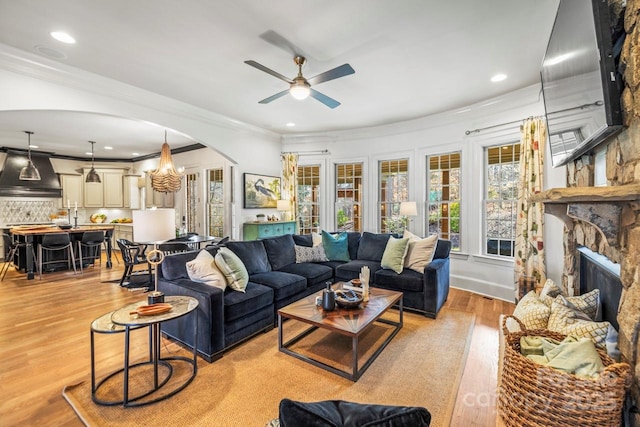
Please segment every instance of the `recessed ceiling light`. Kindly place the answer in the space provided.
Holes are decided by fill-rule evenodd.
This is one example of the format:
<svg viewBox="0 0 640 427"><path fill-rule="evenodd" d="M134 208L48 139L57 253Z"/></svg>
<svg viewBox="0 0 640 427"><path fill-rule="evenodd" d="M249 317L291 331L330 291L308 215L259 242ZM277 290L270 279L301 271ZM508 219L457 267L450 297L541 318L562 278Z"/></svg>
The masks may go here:
<svg viewBox="0 0 640 427"><path fill-rule="evenodd" d="M491 76L491 81L494 82L499 82L504 80L508 77L507 76L506 74L497 74L492 77Z"/></svg>
<svg viewBox="0 0 640 427"><path fill-rule="evenodd" d="M50 33L51 37L63 43L70 44L75 44L76 40L72 36L65 32L59 31L54 31Z"/></svg>
<svg viewBox="0 0 640 427"><path fill-rule="evenodd" d="M133 152L132 154L133 156L137 156L140 154L136 152Z"/></svg>
<svg viewBox="0 0 640 427"><path fill-rule="evenodd" d="M39 148L39 146L37 145L29 145L29 147L35 149Z"/></svg>
<svg viewBox="0 0 640 427"><path fill-rule="evenodd" d="M85 152L85 154L90 156L93 154L90 152Z"/></svg>
<svg viewBox="0 0 640 427"><path fill-rule="evenodd" d="M111 150L114 148L110 146L104 146L104 149L107 150Z"/></svg>
<svg viewBox="0 0 640 427"><path fill-rule="evenodd" d="M285 126L290 127L295 127L295 123L291 122L289 122L285 124L287 125Z"/></svg>

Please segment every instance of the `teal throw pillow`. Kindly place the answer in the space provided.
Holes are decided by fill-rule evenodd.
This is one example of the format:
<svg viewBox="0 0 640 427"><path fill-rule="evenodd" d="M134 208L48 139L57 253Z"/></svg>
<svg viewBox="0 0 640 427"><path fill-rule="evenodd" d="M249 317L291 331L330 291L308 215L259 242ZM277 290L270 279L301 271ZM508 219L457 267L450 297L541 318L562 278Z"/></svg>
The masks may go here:
<svg viewBox="0 0 640 427"><path fill-rule="evenodd" d="M403 272L404 262L408 249L409 238L398 238L390 237L386 245L381 262L381 267L384 269L390 269L399 274Z"/></svg>
<svg viewBox="0 0 640 427"><path fill-rule="evenodd" d="M234 290L239 291L244 293L248 282L249 275L247 270L240 258L233 252L230 249L222 247L218 251L215 256L215 263L216 265L224 275L229 286Z"/></svg>
<svg viewBox="0 0 640 427"><path fill-rule="evenodd" d="M322 244L324 248L326 256L329 261L343 261L347 262L350 261L348 247L347 232L342 232L335 236L332 235L323 230L322 233Z"/></svg>

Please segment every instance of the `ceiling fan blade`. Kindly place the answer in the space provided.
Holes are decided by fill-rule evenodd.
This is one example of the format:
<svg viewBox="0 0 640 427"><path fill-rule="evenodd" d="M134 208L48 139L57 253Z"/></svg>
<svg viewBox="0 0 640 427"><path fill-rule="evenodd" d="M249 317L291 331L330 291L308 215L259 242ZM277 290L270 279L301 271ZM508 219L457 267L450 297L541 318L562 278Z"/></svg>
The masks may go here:
<svg viewBox="0 0 640 427"><path fill-rule="evenodd" d="M313 89L310 89L310 96L321 102L330 108L334 109L335 108L340 105L341 105L341 103L317 91Z"/></svg>
<svg viewBox="0 0 640 427"><path fill-rule="evenodd" d="M258 103L265 104L269 103L275 100L284 96L289 93L289 89L287 89L283 91L273 95L260 101Z"/></svg>
<svg viewBox="0 0 640 427"><path fill-rule="evenodd" d="M243 62L273 76L282 80L290 84L294 83L293 82L292 80L284 76L279 73L268 68L252 60L248 60Z"/></svg>
<svg viewBox="0 0 640 427"><path fill-rule="evenodd" d="M307 80L310 85L314 85L335 79L348 75L355 73L355 70L348 64L344 64L340 66L320 74L308 79Z"/></svg>

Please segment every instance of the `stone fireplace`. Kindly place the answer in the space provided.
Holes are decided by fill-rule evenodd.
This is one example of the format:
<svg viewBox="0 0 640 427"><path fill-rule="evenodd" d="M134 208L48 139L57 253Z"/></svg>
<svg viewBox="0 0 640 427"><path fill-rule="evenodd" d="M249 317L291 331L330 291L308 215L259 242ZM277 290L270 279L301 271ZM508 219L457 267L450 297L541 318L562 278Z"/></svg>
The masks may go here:
<svg viewBox="0 0 640 427"><path fill-rule="evenodd" d="M561 219L565 223L563 287L570 294L579 293L579 272L577 268L578 246L584 246L620 265L620 280L623 286L617 318L619 325L619 345L623 360L631 364L634 379L631 389L630 423L634 426L640 426L640 196L640 22L640 0L627 0L624 18L624 24L627 35L621 57L621 68L623 72L625 86L622 98L625 126L622 132L606 141L606 171L607 187L594 187L594 155L590 153L567 165L567 188L549 190L535 196L534 201L545 203L545 212ZM610 1L614 8L619 7L623 1Z"/></svg>

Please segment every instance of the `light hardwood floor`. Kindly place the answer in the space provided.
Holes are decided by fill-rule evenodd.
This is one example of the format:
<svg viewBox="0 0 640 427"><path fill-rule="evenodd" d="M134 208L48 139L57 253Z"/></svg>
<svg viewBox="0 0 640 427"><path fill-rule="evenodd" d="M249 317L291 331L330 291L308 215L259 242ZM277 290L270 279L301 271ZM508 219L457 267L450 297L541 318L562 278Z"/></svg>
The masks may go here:
<svg viewBox="0 0 640 427"><path fill-rule="evenodd" d="M114 262L114 268L110 270L102 266L86 269L83 275L63 272L45 274L42 280L25 280L24 275L11 268L4 281L0 283L0 426L82 426L81 422L60 394L64 386L90 380L90 324L96 318L125 304L146 298L144 294L129 291L109 282L119 278L122 273L121 266ZM495 419L498 331L498 315L513 312L514 305L452 288L446 306L476 314L476 323L451 425L456 426L495 426ZM99 350L97 362L100 369L109 372L122 364L122 340L99 335L96 340ZM146 340L137 340L141 345L132 350L133 356L145 354ZM166 342L165 346L170 350L176 345Z"/></svg>

